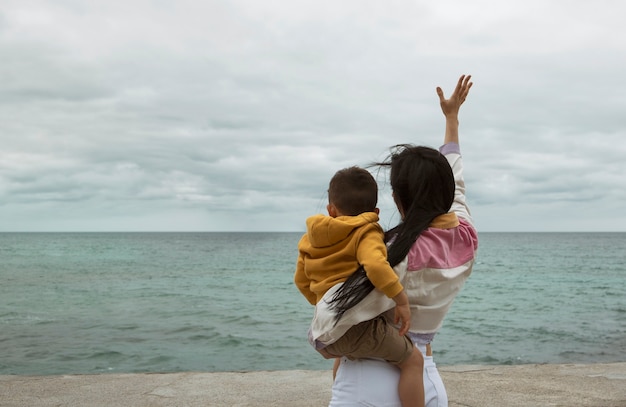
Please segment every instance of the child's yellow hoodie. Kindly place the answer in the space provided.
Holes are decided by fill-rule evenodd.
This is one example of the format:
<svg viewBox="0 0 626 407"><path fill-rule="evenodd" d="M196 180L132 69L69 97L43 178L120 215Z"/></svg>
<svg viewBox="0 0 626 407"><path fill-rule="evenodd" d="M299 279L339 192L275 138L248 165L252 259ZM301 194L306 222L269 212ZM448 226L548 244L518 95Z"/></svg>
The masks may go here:
<svg viewBox="0 0 626 407"><path fill-rule="evenodd" d="M331 287L344 281L362 265L369 279L376 288L384 293L387 297L392 298L399 294L403 289L398 277L387 261L387 251L384 242L384 233L378 222L378 215L374 212L366 212L356 216L340 216L335 218L323 215L315 215L307 218L307 233L303 235L298 245L299 255L294 280L297 287L311 304L315 305Z"/></svg>

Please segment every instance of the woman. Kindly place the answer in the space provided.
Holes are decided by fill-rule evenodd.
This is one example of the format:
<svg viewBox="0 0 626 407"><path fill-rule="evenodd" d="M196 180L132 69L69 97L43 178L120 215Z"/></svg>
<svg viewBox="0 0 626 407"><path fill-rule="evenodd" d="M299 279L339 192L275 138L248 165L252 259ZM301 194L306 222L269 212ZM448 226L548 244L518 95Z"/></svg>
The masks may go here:
<svg viewBox="0 0 626 407"><path fill-rule="evenodd" d="M387 233L388 256L409 296L411 308L411 325L409 336L424 356L424 380L425 402L427 407L448 406L447 395L432 356L431 343L454 299L471 273L478 243L476 234L466 202L462 163L458 142L458 112L471 87L470 76L463 75L459 80L452 96L446 100L440 87L436 89L446 121L444 144L439 151L428 148L405 145L398 146L387 161L378 164L390 168L390 182L394 198L402 220L400 224ZM356 406L401 406L396 392L399 375L397 368L381 360L349 360L344 357L336 362L336 377L333 385L331 407ZM342 317L340 324L354 324L364 316L370 316L383 301L364 276L357 271L329 301L331 309Z"/></svg>

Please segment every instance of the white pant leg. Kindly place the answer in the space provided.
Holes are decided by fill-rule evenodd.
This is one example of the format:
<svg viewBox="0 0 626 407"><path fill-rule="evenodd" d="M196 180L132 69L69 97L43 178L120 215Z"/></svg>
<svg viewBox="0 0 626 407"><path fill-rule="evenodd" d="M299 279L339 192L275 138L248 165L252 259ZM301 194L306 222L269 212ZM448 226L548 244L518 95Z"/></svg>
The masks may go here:
<svg viewBox="0 0 626 407"><path fill-rule="evenodd" d="M444 385L433 358L433 356L426 356L426 351L425 347L417 346L422 352L424 359L424 371L423 375L424 383L425 407L448 407L448 402L447 393Z"/></svg>
<svg viewBox="0 0 626 407"><path fill-rule="evenodd" d="M332 389L332 396L329 407L402 407L398 395L398 384L400 373L398 368L382 360L364 359L352 361L344 357L341 361Z"/></svg>
<svg viewBox="0 0 626 407"><path fill-rule="evenodd" d="M398 368L384 361L378 360L356 360L352 361L344 357L337 372L337 376L332 388L332 396L329 407L402 407L398 395L398 384L400 373ZM426 407L448 407L448 400L444 385L434 362L433 357L424 355L424 386ZM419 350L425 355L425 347Z"/></svg>

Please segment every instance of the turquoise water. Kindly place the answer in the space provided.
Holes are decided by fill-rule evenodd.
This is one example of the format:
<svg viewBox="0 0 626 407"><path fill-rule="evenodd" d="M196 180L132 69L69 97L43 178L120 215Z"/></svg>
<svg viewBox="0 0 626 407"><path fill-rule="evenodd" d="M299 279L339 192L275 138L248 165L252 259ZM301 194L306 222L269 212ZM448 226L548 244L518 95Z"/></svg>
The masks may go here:
<svg viewBox="0 0 626 407"><path fill-rule="evenodd" d="M313 310L291 283L300 233L0 233L0 374L48 374L122 372L221 371L304 369L329 369L332 363L319 357L307 344L306 332ZM453 306L433 346L439 365L462 364L578 363L626 361L626 233L480 233L479 258L473 274Z"/></svg>

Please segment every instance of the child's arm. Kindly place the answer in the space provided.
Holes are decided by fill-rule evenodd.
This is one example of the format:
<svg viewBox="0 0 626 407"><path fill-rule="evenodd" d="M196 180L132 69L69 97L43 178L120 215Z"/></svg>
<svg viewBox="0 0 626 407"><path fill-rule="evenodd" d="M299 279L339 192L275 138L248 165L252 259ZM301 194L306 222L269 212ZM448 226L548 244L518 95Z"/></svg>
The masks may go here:
<svg viewBox="0 0 626 407"><path fill-rule="evenodd" d="M459 109L465 100L473 84L470 80L472 75L462 75L459 79L455 89L449 99L445 99L443 91L439 86L436 90L440 100L440 105L443 113L446 119L446 129L444 139L444 144L453 142L458 144L459 141L458 132L459 125L458 116Z"/></svg>
<svg viewBox="0 0 626 407"><path fill-rule="evenodd" d="M400 323L399 334L403 335L407 333L410 327L410 320L411 316L408 297L400 281L398 276L390 265L387 260L387 253L383 238L382 232L370 231L362 236L357 248L357 260L364 268L368 278L375 288L382 292L396 303L394 314L394 323Z"/></svg>

